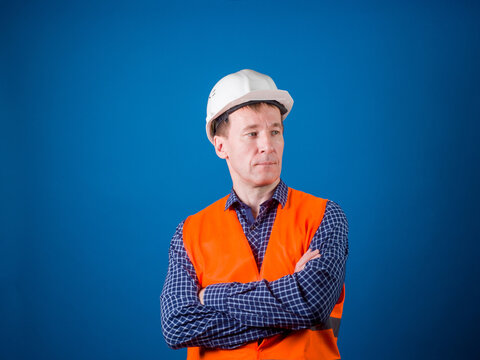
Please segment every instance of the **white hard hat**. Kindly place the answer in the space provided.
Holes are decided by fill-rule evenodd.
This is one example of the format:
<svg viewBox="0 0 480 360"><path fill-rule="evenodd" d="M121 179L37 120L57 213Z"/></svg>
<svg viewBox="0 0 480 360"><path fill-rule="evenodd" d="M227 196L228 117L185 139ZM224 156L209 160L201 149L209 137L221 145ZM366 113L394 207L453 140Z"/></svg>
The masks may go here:
<svg viewBox="0 0 480 360"><path fill-rule="evenodd" d="M282 90L278 90L272 78L267 75L248 69L244 69L224 77L216 83L210 93L207 105L206 128L207 136L213 145L213 135L211 132L211 122L217 118L228 110L241 104L253 101L276 101L285 107L286 111L281 116L283 121L289 113L293 105L293 99L287 91Z"/></svg>

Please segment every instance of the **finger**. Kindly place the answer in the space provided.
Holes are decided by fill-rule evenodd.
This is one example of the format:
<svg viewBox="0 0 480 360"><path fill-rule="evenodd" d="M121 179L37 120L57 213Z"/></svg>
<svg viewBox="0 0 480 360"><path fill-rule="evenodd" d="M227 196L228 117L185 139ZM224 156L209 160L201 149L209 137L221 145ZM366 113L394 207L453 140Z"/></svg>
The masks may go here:
<svg viewBox="0 0 480 360"><path fill-rule="evenodd" d="M204 296L205 288L202 288L199 292L198 296L199 296L200 303L203 305L204 305Z"/></svg>
<svg viewBox="0 0 480 360"><path fill-rule="evenodd" d="M320 254L311 254L308 258L304 259L307 260L302 263L302 267L305 267L307 263L311 261L312 260L320 258Z"/></svg>
<svg viewBox="0 0 480 360"><path fill-rule="evenodd" d="M301 259L297 262L297 266L300 267L305 265L309 260L312 255L312 253L309 248L309 250L300 258Z"/></svg>
<svg viewBox="0 0 480 360"><path fill-rule="evenodd" d="M311 251L308 253L304 254L304 257L306 261L304 262L307 262L314 258L314 257L319 256L319 250L313 250L315 251Z"/></svg>
<svg viewBox="0 0 480 360"><path fill-rule="evenodd" d="M297 272L302 270L305 266L307 262L311 260L313 257L318 256L318 250L313 251L310 249L307 250L307 251L300 259L297 263L295 267L295 271Z"/></svg>

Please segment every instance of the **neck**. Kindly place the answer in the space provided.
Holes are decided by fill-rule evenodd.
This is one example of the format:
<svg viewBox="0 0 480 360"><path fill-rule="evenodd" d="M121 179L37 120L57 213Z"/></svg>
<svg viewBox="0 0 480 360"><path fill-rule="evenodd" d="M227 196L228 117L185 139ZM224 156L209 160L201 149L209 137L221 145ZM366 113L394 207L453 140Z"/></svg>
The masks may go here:
<svg viewBox="0 0 480 360"><path fill-rule="evenodd" d="M260 206L262 203L270 199L273 195L276 187L279 183L281 179L277 179L274 183L268 185L256 187L248 186L243 185L238 183L233 185L235 192L242 202L249 206L251 208L254 218L256 218L259 212Z"/></svg>

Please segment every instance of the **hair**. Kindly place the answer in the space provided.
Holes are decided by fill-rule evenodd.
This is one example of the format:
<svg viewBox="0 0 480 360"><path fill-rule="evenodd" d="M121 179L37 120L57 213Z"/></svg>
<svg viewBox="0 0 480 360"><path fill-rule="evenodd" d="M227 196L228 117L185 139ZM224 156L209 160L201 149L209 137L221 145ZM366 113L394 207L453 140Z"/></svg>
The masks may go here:
<svg viewBox="0 0 480 360"><path fill-rule="evenodd" d="M228 137L228 130L230 126L229 115L230 115L229 110L212 121L210 125L210 130L212 137L216 135L226 137ZM243 108L248 108L255 112L259 112L262 107L265 106L276 108L282 112L282 109L279 109L279 107L271 103L267 102L254 102L240 107ZM283 127L283 118L281 122Z"/></svg>

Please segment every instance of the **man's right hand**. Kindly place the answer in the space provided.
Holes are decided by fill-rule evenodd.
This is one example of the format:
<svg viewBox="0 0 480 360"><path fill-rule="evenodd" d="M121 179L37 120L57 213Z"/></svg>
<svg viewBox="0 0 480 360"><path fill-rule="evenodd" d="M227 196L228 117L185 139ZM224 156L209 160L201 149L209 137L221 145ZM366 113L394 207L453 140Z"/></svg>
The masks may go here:
<svg viewBox="0 0 480 360"><path fill-rule="evenodd" d="M320 258L320 254L318 249L313 251L309 249L307 251L300 259L297 263L295 269L295 273L300 271L303 270L307 263L311 260L318 258Z"/></svg>

